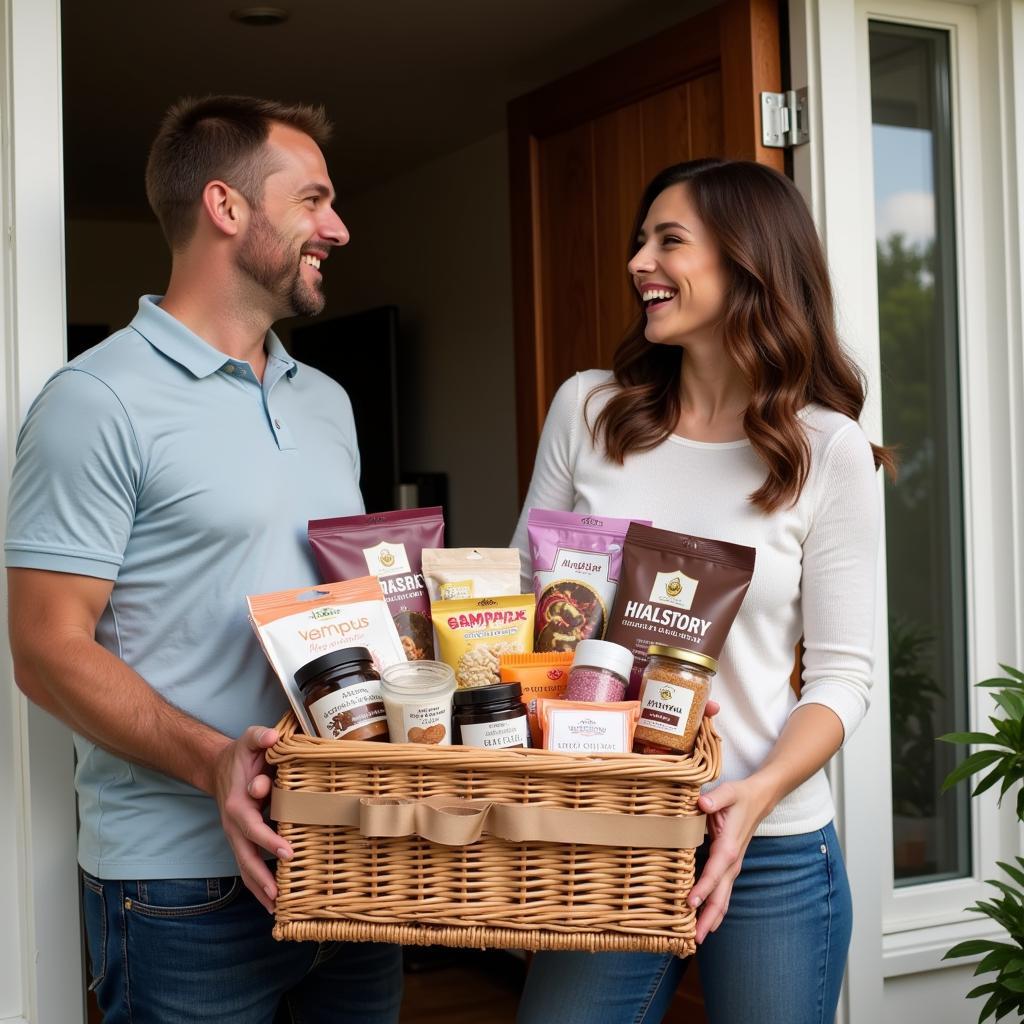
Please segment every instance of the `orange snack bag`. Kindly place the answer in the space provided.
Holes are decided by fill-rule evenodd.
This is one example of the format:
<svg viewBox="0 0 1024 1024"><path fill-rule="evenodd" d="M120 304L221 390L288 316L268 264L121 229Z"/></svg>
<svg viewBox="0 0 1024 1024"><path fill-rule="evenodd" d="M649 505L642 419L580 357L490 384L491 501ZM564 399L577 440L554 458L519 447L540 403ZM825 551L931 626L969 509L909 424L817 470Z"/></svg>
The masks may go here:
<svg viewBox="0 0 1024 1024"><path fill-rule="evenodd" d="M560 699L565 691L574 654L570 652L547 652L528 654L505 654L499 658L499 674L502 682L520 682L522 689L522 699L527 709L528 721L534 748L542 747L542 732L537 712L538 699Z"/></svg>
<svg viewBox="0 0 1024 1024"><path fill-rule="evenodd" d="M640 714L640 701L632 701L600 703L544 699L537 700L537 712L543 732L543 748L552 751L575 754L631 753L634 733Z"/></svg>

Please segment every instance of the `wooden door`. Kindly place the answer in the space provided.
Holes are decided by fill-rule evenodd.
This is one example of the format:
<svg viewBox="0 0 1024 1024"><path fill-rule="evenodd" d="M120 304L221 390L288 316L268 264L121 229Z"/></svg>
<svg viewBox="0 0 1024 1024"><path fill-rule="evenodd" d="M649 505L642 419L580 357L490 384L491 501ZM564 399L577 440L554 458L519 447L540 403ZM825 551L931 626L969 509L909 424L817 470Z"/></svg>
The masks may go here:
<svg viewBox="0 0 1024 1024"><path fill-rule="evenodd" d="M525 494L544 417L557 386L577 370L608 366L626 327L638 311L625 268L633 216L644 184L664 166L705 155L758 160L782 170L782 150L765 149L760 142L760 91L781 88L778 0L727 0L719 6L510 103L509 130L517 390L518 471L521 497Z"/></svg>

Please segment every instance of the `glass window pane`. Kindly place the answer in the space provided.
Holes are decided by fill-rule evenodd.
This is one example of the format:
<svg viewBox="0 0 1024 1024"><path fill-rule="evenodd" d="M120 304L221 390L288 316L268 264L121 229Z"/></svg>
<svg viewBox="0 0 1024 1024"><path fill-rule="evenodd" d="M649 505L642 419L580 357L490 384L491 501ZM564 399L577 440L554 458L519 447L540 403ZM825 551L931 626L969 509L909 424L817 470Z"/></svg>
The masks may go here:
<svg viewBox="0 0 1024 1024"><path fill-rule="evenodd" d="M940 797L940 784L962 754L961 749L935 742L936 735L967 727L967 692L961 456L949 39L944 31L871 22L870 42L877 260L885 443L897 446L902 466L897 484L887 485L886 512L891 703L894 862L897 885L970 874L969 798L964 786Z"/></svg>

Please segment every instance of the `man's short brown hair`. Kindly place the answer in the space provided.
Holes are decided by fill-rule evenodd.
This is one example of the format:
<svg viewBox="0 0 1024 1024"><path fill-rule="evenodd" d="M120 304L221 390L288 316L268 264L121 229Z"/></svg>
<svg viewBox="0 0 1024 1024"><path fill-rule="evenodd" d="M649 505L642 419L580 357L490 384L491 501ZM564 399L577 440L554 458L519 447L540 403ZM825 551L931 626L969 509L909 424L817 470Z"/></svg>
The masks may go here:
<svg viewBox="0 0 1024 1024"><path fill-rule="evenodd" d="M289 125L307 134L322 148L330 138L331 126L322 107L299 104L287 104L244 96L210 96L200 99L188 98L177 101L167 112L150 151L146 171L146 195L173 252L181 250L194 235L203 190L208 182L219 178L239 191L251 205L258 206L262 199L265 178L274 170L265 144L273 123Z"/></svg>

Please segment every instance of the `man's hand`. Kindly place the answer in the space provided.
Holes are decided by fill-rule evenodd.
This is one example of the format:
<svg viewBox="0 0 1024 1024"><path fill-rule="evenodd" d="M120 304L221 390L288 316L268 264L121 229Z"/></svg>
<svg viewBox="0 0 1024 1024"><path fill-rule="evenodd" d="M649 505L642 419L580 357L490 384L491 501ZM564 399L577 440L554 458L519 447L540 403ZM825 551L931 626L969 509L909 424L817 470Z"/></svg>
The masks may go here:
<svg viewBox="0 0 1024 1024"><path fill-rule="evenodd" d="M273 913L277 892L276 883L260 852L261 847L279 859L288 860L293 856L292 848L263 820L262 809L270 793L271 781L266 772L265 752L278 740L276 729L251 726L236 740L226 745L218 755L215 767L214 792L220 810L222 825L234 853L244 883L269 913Z"/></svg>

